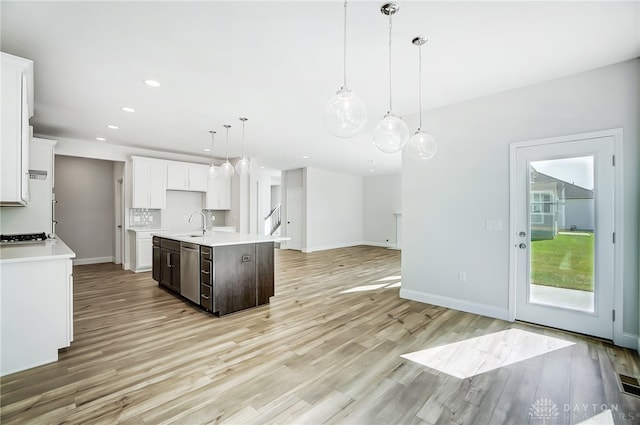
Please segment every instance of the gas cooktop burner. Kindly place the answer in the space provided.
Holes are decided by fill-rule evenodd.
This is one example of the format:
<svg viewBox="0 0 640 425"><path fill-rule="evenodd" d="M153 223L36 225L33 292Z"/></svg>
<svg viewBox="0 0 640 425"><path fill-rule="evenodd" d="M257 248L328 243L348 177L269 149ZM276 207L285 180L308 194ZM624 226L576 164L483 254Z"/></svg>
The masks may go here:
<svg viewBox="0 0 640 425"><path fill-rule="evenodd" d="M47 240L47 235L43 232L44 233L20 234L4 235L0 235L0 242L5 243L33 242L43 241Z"/></svg>

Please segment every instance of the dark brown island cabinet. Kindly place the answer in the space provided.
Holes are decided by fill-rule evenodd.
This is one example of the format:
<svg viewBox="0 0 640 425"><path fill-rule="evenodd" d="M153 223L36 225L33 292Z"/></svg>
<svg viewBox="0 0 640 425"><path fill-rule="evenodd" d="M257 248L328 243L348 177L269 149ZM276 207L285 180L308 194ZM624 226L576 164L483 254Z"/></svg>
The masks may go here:
<svg viewBox="0 0 640 425"><path fill-rule="evenodd" d="M190 247L197 246L199 250L198 260L186 262L181 257L181 242L171 239L153 236L153 262L152 275L159 285L177 295L190 300L204 309L220 316L266 304L274 294L274 242L245 243L233 245L213 246L188 243ZM199 270L184 270L185 264L195 268L199 264ZM181 275L183 280L188 278L189 282L181 282ZM194 289L199 296L193 296ZM184 248L185 242L182 242L184 255Z"/></svg>

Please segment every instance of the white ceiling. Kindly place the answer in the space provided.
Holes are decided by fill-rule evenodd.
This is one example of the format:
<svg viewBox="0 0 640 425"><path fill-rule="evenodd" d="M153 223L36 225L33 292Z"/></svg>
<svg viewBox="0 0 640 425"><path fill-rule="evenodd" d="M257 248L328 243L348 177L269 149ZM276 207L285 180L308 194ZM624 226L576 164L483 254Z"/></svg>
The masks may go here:
<svg viewBox="0 0 640 425"><path fill-rule="evenodd" d="M35 102L34 132L55 138L91 141L100 136L108 139L107 143L207 156L203 149L210 145L209 129L217 129L215 155L225 157L224 124L231 123L229 156L239 156L241 148L240 116L247 116L247 153L269 168L288 169L309 166L366 175L373 158L377 175L400 170L400 154L383 154L372 145L372 129L386 111L388 102L388 18L378 11L383 1L349 1L348 42L348 85L365 101L370 115L365 130L353 139L338 139L324 127L323 108L342 83L342 1L174 2L159 1L109 2L17 2L1 1L1 51L35 60ZM424 107L429 109L585 71L640 56L640 8L638 2L432 2L400 1L400 11L394 16L393 75L394 112L405 116L411 131L415 131L417 106L417 48L410 43L413 37L422 33L431 39L423 49ZM163 85L155 89L143 85L144 79L156 79ZM138 112L124 113L121 106L133 106ZM119 125L119 130L106 129L107 124Z"/></svg>

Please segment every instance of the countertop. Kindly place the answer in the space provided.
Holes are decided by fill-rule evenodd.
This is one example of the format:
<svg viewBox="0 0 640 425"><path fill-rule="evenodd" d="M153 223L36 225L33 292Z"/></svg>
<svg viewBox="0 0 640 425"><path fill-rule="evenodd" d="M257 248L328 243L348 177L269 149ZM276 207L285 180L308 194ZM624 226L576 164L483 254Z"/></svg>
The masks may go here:
<svg viewBox="0 0 640 425"><path fill-rule="evenodd" d="M212 231L205 236L198 235L198 232L189 232L181 234L177 234L174 232L156 233L153 235L182 242L186 242L213 247L256 243L277 242L291 240L287 237L279 237L251 234L219 231L221 232Z"/></svg>
<svg viewBox="0 0 640 425"><path fill-rule="evenodd" d="M10 244L6 244L0 245L0 264L36 261L69 258L75 258L76 254L60 239L50 239L46 241L30 243Z"/></svg>
<svg viewBox="0 0 640 425"><path fill-rule="evenodd" d="M141 227L137 228L133 227L126 230L136 233L141 232L161 232L169 234L180 234L197 233L199 230L175 230L163 228L155 228ZM226 230L235 230L236 226L215 226L210 229L217 230L215 229Z"/></svg>

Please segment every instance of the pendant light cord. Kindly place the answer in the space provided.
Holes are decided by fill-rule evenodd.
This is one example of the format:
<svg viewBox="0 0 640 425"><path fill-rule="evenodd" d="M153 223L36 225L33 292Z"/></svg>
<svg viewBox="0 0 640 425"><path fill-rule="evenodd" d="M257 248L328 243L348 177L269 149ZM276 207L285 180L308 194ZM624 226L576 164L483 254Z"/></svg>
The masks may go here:
<svg viewBox="0 0 640 425"><path fill-rule="evenodd" d="M245 122L243 119L242 124L242 157L244 160L245 146Z"/></svg>
<svg viewBox="0 0 640 425"><path fill-rule="evenodd" d="M392 48L392 14L389 14L389 113L391 113L392 109L392 68L391 64Z"/></svg>
<svg viewBox="0 0 640 425"><path fill-rule="evenodd" d="M212 138L211 145L211 162L210 166L213 167L214 167L214 139L215 131L211 131Z"/></svg>
<svg viewBox="0 0 640 425"><path fill-rule="evenodd" d="M422 127L422 59L421 52L422 46L419 46L419 100L419 126L418 130L420 131Z"/></svg>
<svg viewBox="0 0 640 425"><path fill-rule="evenodd" d="M347 32L347 0L345 0L344 5L344 12L343 35L343 89L347 90Z"/></svg>
<svg viewBox="0 0 640 425"><path fill-rule="evenodd" d="M229 137L228 136L230 125L225 125L226 131L226 148L225 146L226 152L226 162L229 162L228 151L228 141Z"/></svg>

